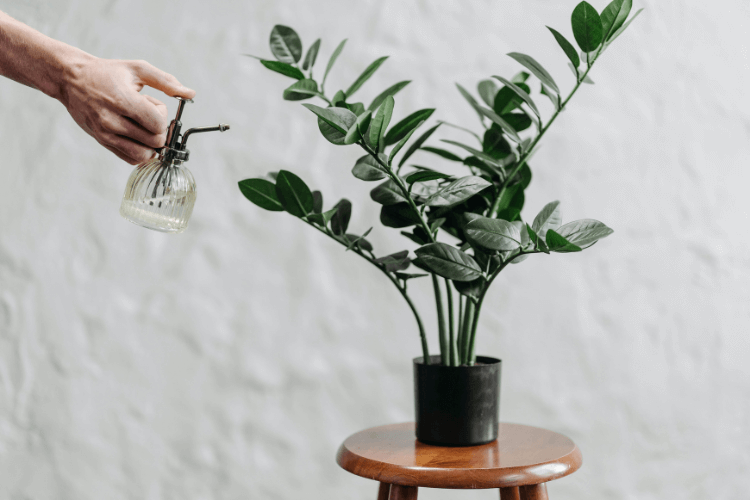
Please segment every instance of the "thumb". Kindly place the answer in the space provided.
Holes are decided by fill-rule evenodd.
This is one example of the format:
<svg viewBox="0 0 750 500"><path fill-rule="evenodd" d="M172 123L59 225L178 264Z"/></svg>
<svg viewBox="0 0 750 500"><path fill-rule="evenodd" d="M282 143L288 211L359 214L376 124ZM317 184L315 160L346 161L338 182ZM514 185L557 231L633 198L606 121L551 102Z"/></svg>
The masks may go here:
<svg viewBox="0 0 750 500"><path fill-rule="evenodd" d="M145 61L132 61L132 67L136 76L144 84L161 91L170 96L191 99L196 95L195 91L184 86L173 76L157 68Z"/></svg>

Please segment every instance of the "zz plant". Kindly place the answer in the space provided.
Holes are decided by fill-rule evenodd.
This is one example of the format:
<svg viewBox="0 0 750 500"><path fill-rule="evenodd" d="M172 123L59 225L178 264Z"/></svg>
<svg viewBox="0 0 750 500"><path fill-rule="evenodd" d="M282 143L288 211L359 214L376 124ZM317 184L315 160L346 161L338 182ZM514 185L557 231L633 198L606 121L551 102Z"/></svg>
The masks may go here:
<svg viewBox="0 0 750 500"><path fill-rule="evenodd" d="M548 28L568 59L576 83L566 97L552 76L532 57L517 52L507 54L526 69L510 79L498 76L478 82L479 101L458 84L458 90L476 112L482 127L480 134L441 120L412 140L417 130L434 115L434 109L417 110L391 127L396 94L411 82L402 80L383 91L367 105L352 98L388 57L377 58L350 86L328 97L325 91L328 76L347 40L342 41L333 52L318 83L313 72L322 40L315 40L304 56L301 40L292 28L276 25L270 35L270 49L276 60L257 59L268 69L297 80L282 92L284 100L297 101L319 98L328 106L302 104L315 115L321 135L333 145L360 147L365 153L352 167L352 175L365 182L383 181L370 192L372 200L381 205L380 222L386 227L402 229L401 234L418 245L413 259L408 250L378 257L368 237L373 227L359 235L347 231L353 204L346 198L325 210L321 191L313 191L295 174L286 170L239 182L240 191L253 203L269 211L286 211L378 268L404 298L416 318L425 362L429 362L428 342L422 320L406 289L410 280L428 276L434 289L442 364L447 366L472 365L475 361L475 343L480 313L489 288L503 269L534 254L580 252L613 232L604 224L590 218L563 224L558 201L547 204L530 224L521 217L525 191L531 180L529 161L545 134L582 84L593 84L588 73L610 45L640 12L629 18L633 0L613 0L600 14L584 0L572 12L572 31L580 52L558 30ZM464 175L406 163L417 153L437 155L466 170ZM426 143L441 126L456 127L468 133L470 144L443 139L444 147L431 146ZM532 97L532 85L553 102L554 112L545 120ZM407 272L414 265L418 272Z"/></svg>

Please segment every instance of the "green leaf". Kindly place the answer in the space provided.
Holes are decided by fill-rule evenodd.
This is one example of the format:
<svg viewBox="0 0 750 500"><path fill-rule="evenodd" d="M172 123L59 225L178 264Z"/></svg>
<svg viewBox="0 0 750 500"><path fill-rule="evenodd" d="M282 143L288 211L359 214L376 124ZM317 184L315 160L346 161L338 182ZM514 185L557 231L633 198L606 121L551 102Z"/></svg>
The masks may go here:
<svg viewBox="0 0 750 500"><path fill-rule="evenodd" d="M416 234L406 232L407 231L401 231L400 234L406 237L420 246L428 243L428 239L426 238L423 239L422 237ZM421 266L418 262L418 259L413 259L412 263L421 269L429 271L429 269ZM417 230L422 228L414 228L415 233ZM384 209L394 207L393 206L389 207L384 207ZM401 226L389 226L392 227L399 227ZM381 213L381 221L382 219L382 211ZM421 233L424 233L423 229ZM413 223L409 225L414 225ZM402 226L403 227L407 226Z"/></svg>
<svg viewBox="0 0 750 500"><path fill-rule="evenodd" d="M559 95L560 91L556 83L552 77L540 63L530 56L525 54L513 52L506 54L514 59L525 67L549 88Z"/></svg>
<svg viewBox="0 0 750 500"><path fill-rule="evenodd" d="M531 242L536 249L545 253L549 255L549 250L545 242L544 238L540 238L540 237L532 228L529 224L525 225L528 236Z"/></svg>
<svg viewBox="0 0 750 500"><path fill-rule="evenodd" d="M613 0L601 13L601 19L603 27L603 39L606 41L624 24L632 8L632 0Z"/></svg>
<svg viewBox="0 0 750 500"><path fill-rule="evenodd" d="M507 122L516 132L521 132L527 129L531 126L532 122L531 118L527 115L523 113L509 113L501 116L501 118Z"/></svg>
<svg viewBox="0 0 750 500"><path fill-rule="evenodd" d="M494 124L485 131L483 142L483 152L498 160L506 157L512 153L512 150L509 143L505 139L501 128ZM509 124L513 124L505 118L507 117L503 117Z"/></svg>
<svg viewBox="0 0 750 500"><path fill-rule="evenodd" d="M568 66L576 77L578 81L583 75L570 63L568 63ZM582 82L585 83L594 85L593 84L595 83L587 74L585 77L584 75Z"/></svg>
<svg viewBox="0 0 750 500"><path fill-rule="evenodd" d="M420 219L413 211L408 203L400 203L396 204L383 206L380 213L380 221L385 227L399 228L403 228L416 225L420 223ZM418 244L424 244L424 241L417 241Z"/></svg>
<svg viewBox="0 0 750 500"><path fill-rule="evenodd" d="M321 39L317 39L310 47L307 52L306 56L304 60L302 68L305 70L311 69L315 64L321 43Z"/></svg>
<svg viewBox="0 0 750 500"><path fill-rule="evenodd" d="M290 101L298 101L308 99L319 94L317 84L314 80L308 79L303 79L296 82L283 91L283 99Z"/></svg>
<svg viewBox="0 0 750 500"><path fill-rule="evenodd" d="M483 217L477 217L465 225L464 232L472 244L476 244L487 249L503 251L515 250L521 245L521 236L518 227L508 221Z"/></svg>
<svg viewBox="0 0 750 500"><path fill-rule="evenodd" d="M613 230L601 222L591 219L584 219L568 223L560 227L556 231L559 235L563 237L571 243L583 249L592 245L601 239L613 233Z"/></svg>
<svg viewBox="0 0 750 500"><path fill-rule="evenodd" d="M555 108L559 110L561 105L560 96L548 90L544 84L541 85L540 93L548 97L552 103Z"/></svg>
<svg viewBox="0 0 750 500"><path fill-rule="evenodd" d="M485 117L481 110L482 108L476 100L467 90L463 88L460 84L456 83L456 86L461 94L474 109L478 113L481 121Z"/></svg>
<svg viewBox="0 0 750 500"><path fill-rule="evenodd" d="M641 8L618 30L613 34L611 36L608 42L608 46L610 44L623 33L632 22L632 21L645 9Z"/></svg>
<svg viewBox="0 0 750 500"><path fill-rule="evenodd" d="M415 127L408 132L406 136L401 139L392 149L388 158L388 165L392 164L393 160L398 153L408 141L416 130L425 122L423 121L418 123Z"/></svg>
<svg viewBox="0 0 750 500"><path fill-rule="evenodd" d="M363 103L359 102L355 103L347 104L347 108L358 116L360 116L365 113L365 108ZM369 121L368 124L369 126Z"/></svg>
<svg viewBox="0 0 750 500"><path fill-rule="evenodd" d="M529 72L522 71L513 76L514 77L510 80L514 83L520 86L526 82L530 76Z"/></svg>
<svg viewBox="0 0 750 500"><path fill-rule="evenodd" d="M383 265L385 268L386 272L394 272L403 270L408 268L411 262L408 256L408 250L405 250L383 257L374 260L375 263Z"/></svg>
<svg viewBox="0 0 750 500"><path fill-rule="evenodd" d="M532 225L532 229L542 238L545 238L547 230L559 228L562 222L562 216L559 201L553 201L544 206L543 208L535 218Z"/></svg>
<svg viewBox="0 0 750 500"><path fill-rule="evenodd" d="M328 75L334 64L336 60L339 56L343 49L348 39L344 39L336 48L332 54L329 60L325 71L323 80L322 81L323 85L325 84Z"/></svg>
<svg viewBox="0 0 750 500"><path fill-rule="evenodd" d="M370 194L372 200L383 205L392 205L398 203L407 202L407 200L404 196L400 188L393 180L389 179L372 190Z"/></svg>
<svg viewBox="0 0 750 500"><path fill-rule="evenodd" d="M546 244L551 251L562 253L577 252L583 250L579 247L571 243L565 238L552 229L549 229L546 234Z"/></svg>
<svg viewBox="0 0 750 500"><path fill-rule="evenodd" d="M520 106L524 102L514 90L506 86L503 86L496 95L492 109L499 115L505 114L512 111ZM526 83L516 83L511 80L512 83L529 95L531 91L529 87Z"/></svg>
<svg viewBox="0 0 750 500"><path fill-rule="evenodd" d="M417 273L419 274L409 273L396 272L395 274L397 278L398 278L404 281L411 279L429 276L429 274Z"/></svg>
<svg viewBox="0 0 750 500"><path fill-rule="evenodd" d="M442 207L450 207L459 204L492 185L491 183L480 177L476 176L467 176L452 182L428 198L425 203L427 206Z"/></svg>
<svg viewBox="0 0 750 500"><path fill-rule="evenodd" d="M469 282L453 281L453 284L455 288L460 294L473 299L476 300L478 299L485 285L485 280L480 278Z"/></svg>
<svg viewBox="0 0 750 500"><path fill-rule="evenodd" d="M528 104L531 109L536 115L539 120L541 120L541 116L534 102L528 93L517 85L498 75L495 75L492 77L497 79L503 83L512 91L525 102ZM506 112L508 111L504 111L503 114Z"/></svg>
<svg viewBox="0 0 750 500"><path fill-rule="evenodd" d="M302 104L307 108L317 115L319 119L318 122L319 128L324 137L330 142L336 145L344 145L347 131L357 122L357 116L346 108L323 108L310 104Z"/></svg>
<svg viewBox="0 0 750 500"><path fill-rule="evenodd" d="M406 177L405 182L409 185L420 182L426 182L434 180L450 178L445 174L439 172L428 170L420 170L413 173Z"/></svg>
<svg viewBox="0 0 750 500"><path fill-rule="evenodd" d="M478 83L478 92L483 101L491 108L494 106L495 97L498 91L498 87L493 80L483 80Z"/></svg>
<svg viewBox="0 0 750 500"><path fill-rule="evenodd" d="M404 165L407 159L422 146L431 135L440 127L441 123L437 124L425 132L415 141L412 144L407 150L402 157L399 163L399 168Z"/></svg>
<svg viewBox="0 0 750 500"><path fill-rule="evenodd" d="M422 109L411 114L392 127L387 133L385 137L385 145L391 145L397 143L407 135L411 131L418 127L420 123L425 121L434 113L435 109Z"/></svg>
<svg viewBox="0 0 750 500"><path fill-rule="evenodd" d="M300 60L302 53L302 46L300 38L293 29L282 25L276 25L272 30L270 37L270 48L274 56L280 61L285 63L294 64Z"/></svg>
<svg viewBox="0 0 750 500"><path fill-rule="evenodd" d="M373 112L379 108L380 106L388 96L393 96L396 94L412 81L402 81L393 85L384 91L375 98L367 109L369 109Z"/></svg>
<svg viewBox="0 0 750 500"><path fill-rule="evenodd" d="M467 151L479 159L489 167L490 173L501 177L505 177L500 163L492 157L482 152L471 147L455 141L444 139L441 141L461 148Z"/></svg>
<svg viewBox="0 0 750 500"><path fill-rule="evenodd" d="M597 49L603 38L603 28L601 19L595 8L585 1L581 1L574 10L572 14L572 27L575 39L582 51L589 53Z"/></svg>
<svg viewBox="0 0 750 500"><path fill-rule="evenodd" d="M334 234L339 235L345 235L350 220L352 209L352 204L348 199L344 198L337 203L334 207L337 211L333 216L331 220L331 229Z"/></svg>
<svg viewBox="0 0 750 500"><path fill-rule="evenodd" d="M314 213L307 216L310 221L323 227L327 227L329 222L338 210L336 207L328 211L320 213Z"/></svg>
<svg viewBox="0 0 750 500"><path fill-rule="evenodd" d="M552 33L558 43L575 68L578 68L580 65L580 60L578 52L575 48L564 36L554 29L548 26L547 25L548 30Z"/></svg>
<svg viewBox="0 0 750 500"><path fill-rule="evenodd" d="M313 200L313 213L319 214L322 213L323 203L323 196L321 192L317 190L312 192Z"/></svg>
<svg viewBox="0 0 750 500"><path fill-rule="evenodd" d="M481 112L486 116L494 123L498 125L505 133L510 139L517 143L521 143L521 139L515 130L504 120L492 110L488 108L480 108Z"/></svg>
<svg viewBox="0 0 750 500"><path fill-rule="evenodd" d="M374 73L388 58L388 56L385 56L378 59L372 63L366 69L355 81L346 91L346 95L350 97L371 77Z"/></svg>
<svg viewBox="0 0 750 500"><path fill-rule="evenodd" d="M338 90L334 95L331 101L331 106L336 107L346 108L346 95L343 90Z"/></svg>
<svg viewBox="0 0 750 500"><path fill-rule="evenodd" d="M371 111L368 111L357 117L355 124L349 129L345 137L344 143L348 145L358 142L367 132L371 119Z"/></svg>
<svg viewBox="0 0 750 500"><path fill-rule="evenodd" d="M300 217L306 217L313 209L313 197L310 190L303 180L291 172L282 169L278 174L275 189L278 200L286 211L295 216Z"/></svg>
<svg viewBox="0 0 750 500"><path fill-rule="evenodd" d="M243 195L251 202L260 207L270 211L283 211L284 209L276 195L275 184L265 179L256 178L254 179L248 179L238 182L239 188Z"/></svg>
<svg viewBox="0 0 750 500"><path fill-rule="evenodd" d="M276 61L265 60L261 59L260 62L263 66L271 70L286 76L299 80L303 80L305 77L303 73L297 68L287 63Z"/></svg>
<svg viewBox="0 0 750 500"><path fill-rule="evenodd" d="M370 126L369 139L371 144L379 151L380 140L388 126L392 115L395 102L392 96L386 96L381 106L380 106L372 119Z"/></svg>
<svg viewBox="0 0 750 500"><path fill-rule="evenodd" d="M444 158L451 161L462 162L463 159L451 152L444 149L426 146L425 146L420 149L435 154Z"/></svg>
<svg viewBox="0 0 750 500"><path fill-rule="evenodd" d="M378 162L371 155L365 155L356 162L352 170L352 174L357 178L364 181L376 181L387 177L387 175ZM383 162L387 162L387 159L383 154Z"/></svg>
<svg viewBox="0 0 750 500"><path fill-rule="evenodd" d="M346 239L350 242L346 250L348 251L356 246L365 251L372 252L374 248L370 242L366 239L365 239L367 235L369 235L373 228L371 226L363 235L359 236L352 234L345 234Z"/></svg>
<svg viewBox="0 0 750 500"><path fill-rule="evenodd" d="M419 260L431 270L442 277L456 281L472 281L481 277L482 273L477 263L471 256L460 250L450 245L440 242L436 242L421 247L415 252L419 258Z"/></svg>

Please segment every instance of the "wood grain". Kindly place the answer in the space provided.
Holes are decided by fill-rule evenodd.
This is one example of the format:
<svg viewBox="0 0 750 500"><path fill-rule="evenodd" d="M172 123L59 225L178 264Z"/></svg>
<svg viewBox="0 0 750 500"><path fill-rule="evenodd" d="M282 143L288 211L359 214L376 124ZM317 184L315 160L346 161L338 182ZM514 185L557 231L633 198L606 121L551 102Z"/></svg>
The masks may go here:
<svg viewBox="0 0 750 500"><path fill-rule="evenodd" d="M520 500L520 495L518 487L509 487L505 488L500 488L500 500Z"/></svg>
<svg viewBox="0 0 750 500"><path fill-rule="evenodd" d="M411 486L404 486L393 484L390 489L390 493L389 500L417 500L418 492L418 488Z"/></svg>
<svg viewBox="0 0 750 500"><path fill-rule="evenodd" d="M391 485L390 484L381 482L379 486L379 488L377 500L389 500L390 489Z"/></svg>
<svg viewBox="0 0 750 500"><path fill-rule="evenodd" d="M500 423L498 440L485 445L470 447L446 447L426 445L415 440L413 423L405 423L382 426L359 432L347 438L338 451L337 462L344 469L356 475L394 485L457 489L473 489L502 488L542 483L568 475L580 468L582 461L581 452L570 439L560 434L539 428L516 424Z"/></svg>
<svg viewBox="0 0 750 500"><path fill-rule="evenodd" d="M523 486L519 487L520 497L521 500L548 500L546 485L543 483L540 484Z"/></svg>

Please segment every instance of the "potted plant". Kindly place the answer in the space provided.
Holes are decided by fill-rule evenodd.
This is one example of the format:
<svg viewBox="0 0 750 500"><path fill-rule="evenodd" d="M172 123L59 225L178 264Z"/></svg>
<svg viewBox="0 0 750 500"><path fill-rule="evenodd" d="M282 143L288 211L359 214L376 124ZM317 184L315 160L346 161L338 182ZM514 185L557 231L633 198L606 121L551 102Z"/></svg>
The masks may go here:
<svg viewBox="0 0 750 500"><path fill-rule="evenodd" d="M409 250L379 256L368 238L373 228L357 234L348 229L353 204L347 198L326 209L321 191L312 191L298 175L284 170L265 177L239 181L240 191L253 203L269 211L288 212L380 270L404 299L414 315L421 341L422 356L414 359L417 438L423 442L446 445L476 445L498 438L500 359L475 355L475 345L480 315L489 288L504 269L533 255L582 251L613 232L597 220L585 219L563 224L558 201L549 202L530 223L523 219L524 192L531 180L529 161L547 131L581 85L593 83L588 76L595 63L640 11L628 20L633 0L613 0L600 14L584 0L572 12L572 31L581 53L558 31L548 28L569 61L575 84L565 97L551 75L532 57L518 53L509 53L525 69L509 80L499 75L478 83L478 100L458 84L458 90L475 110L482 126L479 133L441 120L419 135L415 132L433 115L434 109L417 110L391 126L396 94L411 82L402 80L383 91L366 106L353 97L387 58L378 58L348 87L328 96L325 90L327 78L347 40L342 41L331 54L320 83L312 76L321 42L318 38L303 56L302 43L293 28L276 25L270 35L270 48L276 60L257 59L268 69L297 80L282 92L285 101L322 100L326 105L302 104L315 115L320 133L334 145L362 148L364 155L354 164L351 174L365 182L379 182L371 192L372 201L381 205L380 222L384 226L401 230L401 234L417 246L412 257ZM440 354L431 357L427 337L420 315L407 290L410 280L424 278L432 281L436 309ZM457 127L467 133L468 143L444 140L440 148L427 142L440 127ZM424 164L433 154L455 163L455 169L443 170L408 163L416 153ZM554 109L549 119L542 116L532 96L532 86L552 101Z"/></svg>

